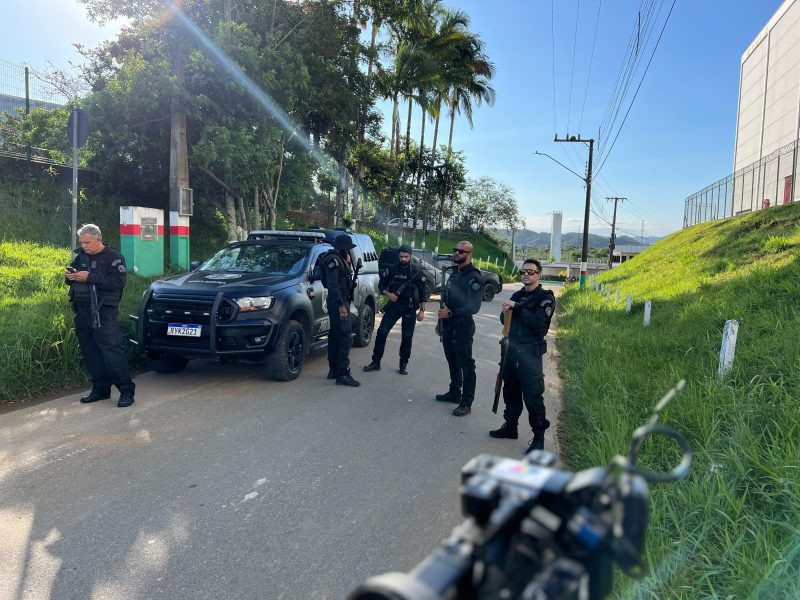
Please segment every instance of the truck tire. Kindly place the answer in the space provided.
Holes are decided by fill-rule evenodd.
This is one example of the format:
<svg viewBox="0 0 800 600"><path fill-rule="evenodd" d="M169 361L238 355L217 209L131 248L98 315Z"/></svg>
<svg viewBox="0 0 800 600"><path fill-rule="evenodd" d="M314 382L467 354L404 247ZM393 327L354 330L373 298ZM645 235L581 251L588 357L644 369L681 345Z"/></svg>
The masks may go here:
<svg viewBox="0 0 800 600"><path fill-rule="evenodd" d="M288 381L296 379L301 373L304 362L306 350L305 332L301 324L293 320L288 320L285 324L274 350L266 358L266 375L269 379L281 381Z"/></svg>
<svg viewBox="0 0 800 600"><path fill-rule="evenodd" d="M148 352L145 357L148 367L152 370L161 373L168 374L180 372L185 368L188 362L186 358L179 356L167 354L160 354L153 352Z"/></svg>
<svg viewBox="0 0 800 600"><path fill-rule="evenodd" d="M371 342L375 321L374 312L371 306L366 302L361 309L354 325L354 330L355 336L353 342L354 347L365 347Z"/></svg>
<svg viewBox="0 0 800 600"><path fill-rule="evenodd" d="M494 286L491 282L487 282L484 287L483 294L483 301L490 302L494 297L496 292Z"/></svg>

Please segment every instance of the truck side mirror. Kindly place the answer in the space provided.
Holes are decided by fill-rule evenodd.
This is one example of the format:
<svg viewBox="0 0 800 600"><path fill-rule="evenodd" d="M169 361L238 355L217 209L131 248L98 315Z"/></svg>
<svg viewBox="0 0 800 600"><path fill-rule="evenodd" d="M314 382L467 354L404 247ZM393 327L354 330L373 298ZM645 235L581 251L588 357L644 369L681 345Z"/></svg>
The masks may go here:
<svg viewBox="0 0 800 600"><path fill-rule="evenodd" d="M198 268L202 263L201 261L195 260L190 263L190 271L194 271L198 269Z"/></svg>

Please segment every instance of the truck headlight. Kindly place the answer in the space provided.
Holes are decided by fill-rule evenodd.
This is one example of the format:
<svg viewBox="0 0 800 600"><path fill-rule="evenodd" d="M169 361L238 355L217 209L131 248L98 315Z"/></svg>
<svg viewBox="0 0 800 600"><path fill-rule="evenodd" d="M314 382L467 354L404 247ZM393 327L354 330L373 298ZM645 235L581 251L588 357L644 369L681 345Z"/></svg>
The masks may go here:
<svg viewBox="0 0 800 600"><path fill-rule="evenodd" d="M264 310L268 310L273 306L275 299L273 296L266 296L264 297L244 297L236 299L236 302L239 307L241 312Z"/></svg>

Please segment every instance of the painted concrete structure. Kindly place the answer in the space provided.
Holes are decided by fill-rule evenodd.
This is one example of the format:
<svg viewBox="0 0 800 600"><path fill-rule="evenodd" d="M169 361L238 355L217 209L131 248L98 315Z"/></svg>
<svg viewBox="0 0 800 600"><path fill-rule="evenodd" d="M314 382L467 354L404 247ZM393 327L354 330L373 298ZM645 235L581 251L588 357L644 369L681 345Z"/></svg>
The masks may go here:
<svg viewBox="0 0 800 600"><path fill-rule="evenodd" d="M164 211L159 209L131 206L121 206L120 211L120 250L125 258L129 271L141 276L161 275L164 271Z"/></svg>

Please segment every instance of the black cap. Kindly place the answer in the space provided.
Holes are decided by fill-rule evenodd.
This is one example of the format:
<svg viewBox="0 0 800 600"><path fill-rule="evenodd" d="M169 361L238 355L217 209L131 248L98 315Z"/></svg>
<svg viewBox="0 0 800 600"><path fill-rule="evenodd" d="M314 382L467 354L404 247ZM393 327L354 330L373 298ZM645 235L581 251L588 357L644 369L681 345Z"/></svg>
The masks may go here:
<svg viewBox="0 0 800 600"><path fill-rule="evenodd" d="M413 254L413 250L412 249L409 245L403 244L398 248L398 252L400 253L404 253Z"/></svg>
<svg viewBox="0 0 800 600"><path fill-rule="evenodd" d="M333 245L335 249L340 250L349 250L355 247L355 245L349 235L345 234L339 234L335 239Z"/></svg>

